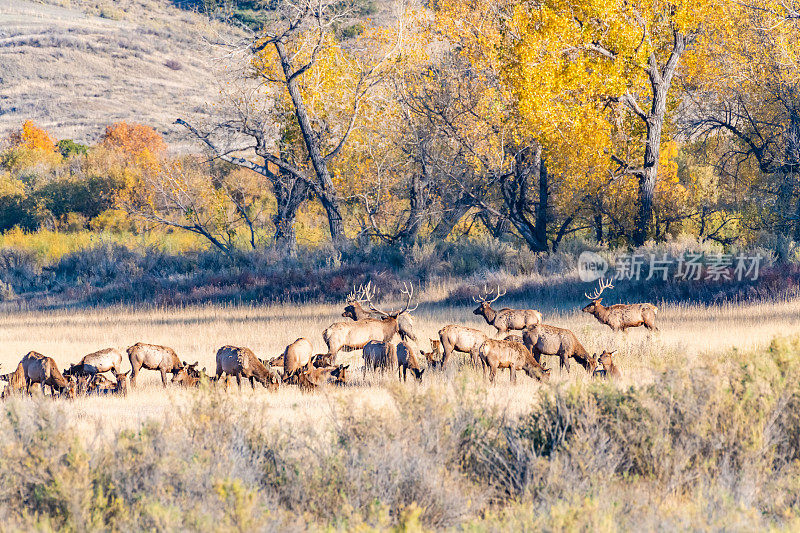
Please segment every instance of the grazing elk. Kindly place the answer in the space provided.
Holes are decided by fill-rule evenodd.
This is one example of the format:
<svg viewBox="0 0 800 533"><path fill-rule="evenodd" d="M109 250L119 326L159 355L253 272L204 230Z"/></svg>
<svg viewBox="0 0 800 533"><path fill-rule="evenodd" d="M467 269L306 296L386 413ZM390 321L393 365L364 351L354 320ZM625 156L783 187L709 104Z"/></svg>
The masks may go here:
<svg viewBox="0 0 800 533"><path fill-rule="evenodd" d="M516 383L516 370L522 370L531 377L540 381L549 379L549 370L544 368L532 355L530 351L522 344L508 340L487 339L479 348L478 353L485 367L489 367L489 379L493 384L498 368L510 368L510 383Z"/></svg>
<svg viewBox="0 0 800 533"><path fill-rule="evenodd" d="M363 347L363 357L364 361L363 372L365 377L368 369L374 371L380 370L384 372L387 370L393 370L397 367L398 363L397 347L391 342L370 341Z"/></svg>
<svg viewBox="0 0 800 533"><path fill-rule="evenodd" d="M523 337L525 347L530 350L535 360L540 363L541 354L550 355L557 355L560 359L560 368L565 368L569 373L569 358L573 358L591 374L597 366L596 359L586 351L572 331L548 325L537 325L525 330Z"/></svg>
<svg viewBox="0 0 800 533"><path fill-rule="evenodd" d="M227 345L220 348L216 354L216 380L220 378L223 373L227 375L236 377L237 384L241 390L241 377L249 379L252 389L255 390L255 380L269 389L277 388L280 378L276 371L264 365L251 350L245 347L238 347Z"/></svg>
<svg viewBox="0 0 800 533"><path fill-rule="evenodd" d="M441 366L445 368L453 352L457 351L470 354L474 365L478 366L479 360L477 352L480 346L487 338L486 334L476 329L455 325L448 325L439 330L439 338L444 351Z"/></svg>
<svg viewBox="0 0 800 533"><path fill-rule="evenodd" d="M598 361L602 366L604 368L595 370L594 376L599 377L603 377L607 379L618 379L621 377L621 373L616 365L612 362L612 357L617 351L603 351L599 357Z"/></svg>
<svg viewBox="0 0 800 533"><path fill-rule="evenodd" d="M314 353L313 347L310 341L302 337L287 346L282 356L283 364L283 381L286 383L293 382L297 382L299 370L310 363Z"/></svg>
<svg viewBox="0 0 800 533"><path fill-rule="evenodd" d="M2 394L2 398L5 398L14 393L21 392L26 388L24 367L20 361L14 372L1 375L0 380L8 382L8 384Z"/></svg>
<svg viewBox="0 0 800 533"><path fill-rule="evenodd" d="M516 342L524 345L524 341L522 335L516 334L508 334L502 339L514 342Z"/></svg>
<svg viewBox="0 0 800 533"><path fill-rule="evenodd" d="M30 393L30 386L35 383L40 383L42 388L42 394L45 390L45 386L49 386L51 390L51 394L55 394L56 390L59 394L74 398L75 394L75 384L67 380L60 372L54 360L35 351L31 351L22 358L21 363L23 368L25 379L27 392Z"/></svg>
<svg viewBox="0 0 800 533"><path fill-rule="evenodd" d="M382 314L382 319L367 318L350 322L336 322L323 331L323 338L328 348L328 354L330 358L330 363L334 362L337 354L342 348L361 349L371 341L390 342L394 336L400 332L400 323L397 318L400 314L412 312L417 307L409 308L413 295L413 286L406 283L400 293L407 296L406 304L401 310L388 313L376 308L372 301L371 289L364 290L363 295L371 309Z"/></svg>
<svg viewBox="0 0 800 533"><path fill-rule="evenodd" d="M607 307L602 305L600 296L605 289L614 289L612 282L600 278L598 287L591 295L585 293L586 297L592 301L582 309L583 312L590 313L600 322L607 325L615 332L620 331L625 332L627 328L643 326L652 331L658 331L655 320L658 309L655 305L648 303L626 304L617 304Z"/></svg>
<svg viewBox="0 0 800 533"><path fill-rule="evenodd" d="M127 349L128 356L131 366L131 385L135 388L139 371L143 368L151 370L158 370L161 375L163 387L167 387L167 372L174 374L183 369L183 364L173 349L164 346L147 344L139 342Z"/></svg>
<svg viewBox="0 0 800 533"><path fill-rule="evenodd" d="M502 296L505 295L505 291L501 293L498 285L497 290L497 295L491 300L486 299L491 293L473 299L480 306L473 311L473 314L483 316L488 324L494 326L497 330L497 334L501 334L505 333L509 330L522 330L533 325L540 324L542 320L542 316L540 312L535 310L520 310L505 308L499 310L495 310L490 306Z"/></svg>
<svg viewBox="0 0 800 533"><path fill-rule="evenodd" d="M357 321L370 318L375 319L381 319L386 315L379 311L364 309L363 304L368 303L372 297L372 287L370 281L366 285L362 285L352 291L347 297L345 309L341 316ZM409 338L416 343L417 339L413 331L413 318L408 311L403 311L397 316L398 326L398 331L402 340Z"/></svg>
<svg viewBox="0 0 800 533"><path fill-rule="evenodd" d="M407 372L410 368L418 382L421 381L425 369L420 366L417 356L417 352L421 355L427 355L417 348L416 344L409 340L403 340L397 345L396 354L396 359L398 366L398 378L405 382L407 378Z"/></svg>
<svg viewBox="0 0 800 533"><path fill-rule="evenodd" d="M66 376L77 376L84 375L91 377L100 372L108 372L113 370L115 374L121 373L123 355L120 350L113 348L107 348L90 354L85 355L77 365L71 365L69 369L63 373Z"/></svg>

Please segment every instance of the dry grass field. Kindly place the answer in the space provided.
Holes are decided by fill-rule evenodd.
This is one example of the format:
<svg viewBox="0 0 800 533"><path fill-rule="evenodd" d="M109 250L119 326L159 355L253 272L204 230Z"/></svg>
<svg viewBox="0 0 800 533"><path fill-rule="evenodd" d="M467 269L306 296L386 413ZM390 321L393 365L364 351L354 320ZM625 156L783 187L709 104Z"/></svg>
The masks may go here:
<svg viewBox="0 0 800 533"><path fill-rule="evenodd" d="M69 0L38 2L27 0L0 0L0 136L4 136L27 119L33 119L59 139L70 138L80 142L95 142L106 126L117 121L140 123L154 127L163 134L174 148L180 149L182 138L171 125L178 116L203 117L218 94L218 87L213 81L215 50L213 43L229 38L235 30L212 23L202 16L175 8L168 2L153 0L107 0L93 1Z"/></svg>
<svg viewBox="0 0 800 533"><path fill-rule="evenodd" d="M0 366L9 370L31 349L53 357L62 369L89 353L108 346L124 349L138 341L172 346L185 362L199 361L211 375L215 368L214 355L218 347L228 344L250 347L261 359L279 356L287 344L299 337L308 337L319 354L327 351L321 334L326 326L341 319L339 307L327 305L281 306L208 306L175 309L136 309L125 307L45 312L5 312L0 320ZM800 335L800 302L709 307L689 305L661 307L658 316L660 333L651 334L639 327L626 334L616 333L579 310L568 314L545 314L545 322L574 330L590 352L598 353L604 349L618 350L617 361L624 375L619 387L640 386L651 382L654 374L675 365L700 364L717 353L735 349L744 352L765 348L777 336ZM243 386L241 397L276 422L321 417L332 401L343 401L354 408L364 404L376 408L391 406L390 390L396 386L397 376L367 375L365 382L362 376L360 351L340 353L339 360L355 370L352 388L331 388L317 394L302 394L293 386L271 394L259 386L255 394ZM195 391L162 390L159 372L143 370L139 387L127 399L81 398L69 409L78 423L100 422L107 431L136 426L151 418L161 416L175 404L185 404ZM501 371L496 385L488 388L480 374L467 366L443 376L432 373L426 375L421 388L446 385L464 378L470 387L486 390L486 401L516 415L528 411L540 385L523 374L516 386L509 385L508 371ZM438 338L438 330L445 324L464 324L492 334L494 329L472 314L472 307L427 307L423 303L415 313L415 327L421 340ZM557 357L544 357L547 366L553 368L552 383L591 381L575 362L569 375L560 374ZM230 394L238 395L235 382L231 381ZM429 350L427 341L420 347Z"/></svg>
<svg viewBox="0 0 800 533"><path fill-rule="evenodd" d="M546 322L573 329L591 352L616 348L623 377L617 384L591 380L576 363L568 376L559 372L556 359L544 357L553 370L550 384L540 384L521 373L514 387L503 370L493 387L469 367L453 368L446 374L425 373L422 383L398 383L397 376L361 375L359 351L340 355L356 369L351 384L305 393L290 385L272 393L262 387L222 390L162 389L157 372L143 371L139 387L125 398L95 397L53 401L39 397L6 400L0 425L0 477L6 480L0 503L16 529L267 531L322 529L419 531L432 529L509 530L749 530L772 527L793 529L798 523L800 369L800 301L733 306L665 305L659 310L659 334L638 330L618 335L580 311L557 314L543 309ZM286 344L303 335L322 353L322 329L340 318L341 307L328 305L207 306L174 309L136 309L127 307L27 312L7 310L0 319L0 362L5 370L30 349L52 356L62 367L101 347L125 347L139 341L171 345L185 361L198 361L213 373L215 349L224 344L248 345L262 358L279 355ZM434 288L415 312L415 327L421 339L432 339L443 324L458 323L492 331L468 306L446 307L424 301L437 298Z"/></svg>

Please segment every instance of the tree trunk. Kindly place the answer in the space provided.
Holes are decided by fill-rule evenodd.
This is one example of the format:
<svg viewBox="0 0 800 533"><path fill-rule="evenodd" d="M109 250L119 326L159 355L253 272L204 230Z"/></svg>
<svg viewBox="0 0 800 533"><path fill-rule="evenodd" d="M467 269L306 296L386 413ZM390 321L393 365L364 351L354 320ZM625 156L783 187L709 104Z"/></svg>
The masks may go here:
<svg viewBox="0 0 800 533"><path fill-rule="evenodd" d="M653 206L658 170L662 131L666 113L667 96L680 59L685 50L687 37L676 31L674 35L673 49L669 58L662 69L657 63L656 54L651 54L648 62L647 73L650 80L652 93L651 109L644 119L647 131L643 167L639 172L638 212L633 239L635 246L642 246L647 239L653 217Z"/></svg>
<svg viewBox="0 0 800 533"><path fill-rule="evenodd" d="M603 218L602 213L598 211L593 216L594 220L596 240L598 244L602 244L604 235Z"/></svg>
<svg viewBox="0 0 800 533"><path fill-rule="evenodd" d="M539 199L537 207L535 233L538 242L544 243L546 248L547 238L547 232L549 219L548 215L549 205L549 178L546 164L541 152L541 147L537 151L537 160L536 164L539 169Z"/></svg>
<svg viewBox="0 0 800 533"><path fill-rule="evenodd" d="M322 154L319 140L311 126L307 111L298 85L297 74L293 69L291 62L283 42L276 40L275 45L285 77L289 94L292 101L298 123L318 182L315 190L327 214L331 238L335 245L345 240L343 219L338 195L334 185L325 159Z"/></svg>
<svg viewBox="0 0 800 533"><path fill-rule="evenodd" d="M455 201L453 205L446 208L441 218L431 233L431 238L437 240L443 240L447 238L458 223L467 213L473 205L466 196L462 195Z"/></svg>
<svg viewBox="0 0 800 533"><path fill-rule="evenodd" d="M542 206L542 200L547 202L548 198L547 192L546 171L542 171L541 146L537 144L533 150L532 157L530 149L521 150L515 154L515 162L514 173L502 180L501 187L505 204L508 211L508 219L526 242L531 250L537 252L548 251L546 232L546 204ZM529 198L529 182L528 178L531 173L538 174L540 191L542 187L542 176L545 176L544 190L546 194L540 201L537 209L536 223L531 223L527 216L531 202Z"/></svg>
<svg viewBox="0 0 800 533"><path fill-rule="evenodd" d="M417 241L421 225L425 215L425 210L426 204L424 196L424 190L427 185L427 180L417 173L413 173L411 179L408 190L410 206L409 209L409 215L404 227L398 236L399 240L407 244L412 244Z"/></svg>

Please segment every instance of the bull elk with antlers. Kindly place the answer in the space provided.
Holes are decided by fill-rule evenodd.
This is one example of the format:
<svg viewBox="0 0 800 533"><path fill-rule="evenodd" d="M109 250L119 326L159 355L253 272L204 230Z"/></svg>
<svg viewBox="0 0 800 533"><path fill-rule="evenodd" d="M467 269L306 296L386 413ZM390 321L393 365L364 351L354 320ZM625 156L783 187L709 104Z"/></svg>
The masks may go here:
<svg viewBox="0 0 800 533"><path fill-rule="evenodd" d="M357 321L370 318L377 319L381 319L385 316L380 311L365 309L363 304L369 304L369 300L374 296L371 281L356 288L347 296L346 305L342 316ZM402 340L411 339L416 343L417 339L413 331L413 318L408 311L402 311L397 317L399 329L398 330Z"/></svg>
<svg viewBox="0 0 800 533"><path fill-rule="evenodd" d="M498 285L496 296L490 300L486 300L492 293L482 295L477 298L473 297L474 301L480 305L474 310L473 314L483 316L488 323L496 328L498 334L503 334L510 330L522 330L528 327L540 324L542 320L542 316L540 312L535 310L521 310L505 308L498 310L493 309L490 305L506 294L505 290L501 293Z"/></svg>
<svg viewBox="0 0 800 533"><path fill-rule="evenodd" d="M323 331L323 338L328 348L329 363L333 363L338 352L343 348L360 349L371 341L390 342L395 335L401 332L401 324L398 318L401 314L413 312L417 306L410 307L413 296L413 285L405 283L401 293L407 297L407 301L402 309L398 311L386 312L376 307L372 301L373 295L370 283L362 289L362 299L369 304L370 309L380 314L381 319L367 318L350 322L336 322Z"/></svg>
<svg viewBox="0 0 800 533"><path fill-rule="evenodd" d="M642 326L652 331L658 331L655 320L658 309L655 305L648 303L624 304L617 304L606 307L601 304L602 298L599 298L605 289L613 289L614 287L610 280L606 281L602 277L597 288L591 295L585 292L585 296L592 301L582 309L583 312L590 313L600 322L607 325L614 331L624 331L628 328Z"/></svg>

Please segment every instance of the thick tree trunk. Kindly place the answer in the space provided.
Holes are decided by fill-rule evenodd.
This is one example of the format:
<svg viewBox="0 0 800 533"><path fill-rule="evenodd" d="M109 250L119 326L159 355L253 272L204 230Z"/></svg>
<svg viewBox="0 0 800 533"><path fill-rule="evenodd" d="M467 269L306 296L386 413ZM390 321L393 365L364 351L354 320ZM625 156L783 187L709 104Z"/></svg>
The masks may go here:
<svg viewBox="0 0 800 533"><path fill-rule="evenodd" d="M547 174L541 158L541 146L537 145L531 150L521 150L515 156L515 166L513 176L509 176L504 179L501 185L505 204L508 211L508 219L526 242L531 250L538 252L548 251L546 230L547 226L547 210L548 192L546 178ZM545 193L544 197L540 196L535 223L531 222L527 215L531 201L529 197L529 174L536 174L539 179L540 195L543 185ZM543 175L545 179L544 185L542 181Z"/></svg>
<svg viewBox="0 0 800 533"><path fill-rule="evenodd" d="M593 217L594 218L595 232L596 240L598 244L602 244L604 236L603 218L602 213L596 212Z"/></svg>
<svg viewBox="0 0 800 533"><path fill-rule="evenodd" d="M340 202L325 159L322 154L319 140L312 128L297 80L297 73L293 72L293 68L284 44L278 39L275 44L285 77L289 94L292 101L298 123L318 182L315 190L327 214L331 238L335 245L345 240L343 218L341 212Z"/></svg>
<svg viewBox="0 0 800 533"><path fill-rule="evenodd" d="M398 236L400 241L409 244L415 243L418 239L419 233L425 214L425 210L426 204L424 194L424 190L427 185L427 180L415 172L411 178L408 190L409 198L409 215L404 227Z"/></svg>

